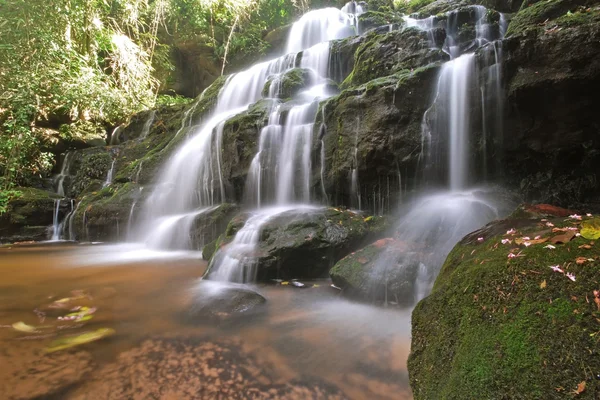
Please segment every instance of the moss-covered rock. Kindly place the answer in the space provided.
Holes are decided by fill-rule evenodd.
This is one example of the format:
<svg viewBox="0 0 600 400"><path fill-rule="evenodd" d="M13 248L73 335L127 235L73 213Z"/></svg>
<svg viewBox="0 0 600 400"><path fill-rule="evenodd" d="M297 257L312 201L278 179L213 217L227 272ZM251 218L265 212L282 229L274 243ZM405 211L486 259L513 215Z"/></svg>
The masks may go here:
<svg viewBox="0 0 600 400"><path fill-rule="evenodd" d="M529 212L526 219L519 213L508 219L494 222L464 238L450 253L436 281L430 296L421 301L413 312L412 345L408 365L411 383L415 399L449 398L460 399L508 398L513 399L570 399L578 389L577 398L596 399L600 394L599 370L600 297L597 277L600 272L600 245L575 234L582 227L579 219L547 216L553 212L546 208L542 219Z"/></svg>
<svg viewBox="0 0 600 400"><path fill-rule="evenodd" d="M358 30L362 33L374 28L386 25L392 25L396 28L404 23L404 21L400 15L395 13L389 12L368 11L358 16Z"/></svg>
<svg viewBox="0 0 600 400"><path fill-rule="evenodd" d="M363 42L356 50L354 68L352 72L342 84L343 89L353 86L363 84L375 79L391 75L399 71L415 69L439 61L447 60L447 55L439 49L432 48L430 44L428 34L424 31L417 28L407 28L383 34L372 32L367 33Z"/></svg>
<svg viewBox="0 0 600 400"><path fill-rule="evenodd" d="M315 126L315 154L319 154L323 143L325 165L322 182L320 170L316 170L313 179L315 192L320 194L323 186L332 204L342 204L352 207L359 207L351 193L351 173L354 168L357 172L362 208L378 212L390 210L397 202L401 180L403 185L413 186L422 143L421 134L421 124L423 116L431 101L431 91L422 89L433 87L438 71L436 64L411 71L403 71L393 75L376 79L356 88L344 90L341 94L321 103ZM380 211L381 200L385 204Z"/></svg>
<svg viewBox="0 0 600 400"><path fill-rule="evenodd" d="M38 241L48 239L51 234L50 228L52 224L56 210L56 201L61 199L61 196L43 190L32 188L16 188L10 197L6 206L6 211L0 215L0 242ZM68 201L62 201L59 207L59 218L65 217L67 211Z"/></svg>
<svg viewBox="0 0 600 400"><path fill-rule="evenodd" d="M272 217L262 226L257 253L253 255L255 260L258 282L276 278L286 279L297 278L301 279L320 278L326 276L327 272L336 261L364 243L382 234L386 226L380 219L365 218L359 214L334 208L318 209L309 208L285 211ZM224 235L217 240L216 249L225 252L227 246L234 239L235 235L244 225L250 214L245 212L232 219ZM219 255L215 253L205 276L209 278L218 269Z"/></svg>
<svg viewBox="0 0 600 400"><path fill-rule="evenodd" d="M272 91L272 97L287 99L294 97L301 91L308 88L315 82L316 78L315 74L312 70L303 68L294 68L282 74L274 76L267 80L263 89L263 97L268 97Z"/></svg>
<svg viewBox="0 0 600 400"><path fill-rule="evenodd" d="M600 22L600 18L598 8L596 2L592 0L543 0L539 1L525 1L519 11L511 20L506 35L511 36L524 34L528 31L541 31L553 29L557 27L573 25L578 25L590 22L595 23ZM587 8L592 6L597 6L592 9Z"/></svg>

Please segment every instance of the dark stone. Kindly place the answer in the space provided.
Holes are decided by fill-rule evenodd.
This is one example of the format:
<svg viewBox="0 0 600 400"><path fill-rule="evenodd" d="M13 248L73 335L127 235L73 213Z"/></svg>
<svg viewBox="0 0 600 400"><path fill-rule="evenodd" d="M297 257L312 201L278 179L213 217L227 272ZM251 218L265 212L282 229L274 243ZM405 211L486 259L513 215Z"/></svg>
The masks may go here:
<svg viewBox="0 0 600 400"><path fill-rule="evenodd" d="M185 318L188 322L199 323L209 323L213 320L223 320L243 316L253 315L260 311L266 301L264 297L242 285L238 285L213 281L202 280L193 287L193 292L191 302L185 314Z"/></svg>

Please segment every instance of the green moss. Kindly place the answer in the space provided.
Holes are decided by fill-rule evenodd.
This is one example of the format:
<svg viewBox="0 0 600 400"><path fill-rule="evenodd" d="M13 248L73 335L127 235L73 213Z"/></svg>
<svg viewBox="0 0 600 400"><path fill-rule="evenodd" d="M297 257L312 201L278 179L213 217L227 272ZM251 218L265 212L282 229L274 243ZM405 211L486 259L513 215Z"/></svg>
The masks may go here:
<svg viewBox="0 0 600 400"><path fill-rule="evenodd" d="M535 30L540 30L558 25L565 26L574 26L582 24L599 22L597 7L588 11L584 8L578 8L587 1L569 0L544 0L531 4L524 2L520 11L514 16L509 25L507 31L506 36L512 36L522 34L528 31Z"/></svg>
<svg viewBox="0 0 600 400"><path fill-rule="evenodd" d="M422 8L432 3L437 0L394 0L394 7L396 10L405 14L409 14L414 13L418 11Z"/></svg>
<svg viewBox="0 0 600 400"><path fill-rule="evenodd" d="M589 241L578 237L566 244L556 244L554 250L546 248L547 242L526 247L515 243L503 245L500 240L509 237L503 233L514 223L519 232L512 239L528 236L550 237L556 235L537 219L524 220L514 219L470 235L449 254L430 296L418 304L413 314L413 344L408 366L415 399L445 398L466 399L500 398L521 399L563 399L582 381L587 381L587 390L577 398L593 399L600 389L600 383L593 377L593 371L600 371L600 361L596 355L600 340L596 332L600 332L600 310L589 301L597 287L600 270L600 247L596 244L590 250L578 248ZM577 277L575 282L548 267L556 264ZM581 265L575 264L575 258L582 255L593 260ZM563 219L553 219L557 227L573 225ZM485 238L483 243L473 240L476 236ZM510 259L506 256L511 252L520 256Z"/></svg>

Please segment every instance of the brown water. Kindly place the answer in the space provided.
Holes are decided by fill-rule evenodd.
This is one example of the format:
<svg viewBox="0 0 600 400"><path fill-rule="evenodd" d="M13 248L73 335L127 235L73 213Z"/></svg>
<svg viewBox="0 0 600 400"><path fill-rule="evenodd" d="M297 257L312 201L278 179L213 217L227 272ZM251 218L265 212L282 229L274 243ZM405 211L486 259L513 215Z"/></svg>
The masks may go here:
<svg viewBox="0 0 600 400"><path fill-rule="evenodd" d="M410 316L408 311L390 310L352 303L339 297L327 281L317 282L318 287L306 289L277 285L263 285L253 288L268 299L263 312L249 319L222 322L200 321L192 324L183 317L190 304L191 294L206 266L201 260L188 257L136 260L119 256L121 250L114 246L41 245L0 249L0 396L9 399L41 398L60 399L187 399L281 398L294 399L411 399L406 370L406 360L409 352ZM44 352L57 339L102 329L114 329L114 334L94 342L51 353ZM75 306L96 307L93 318L83 323L57 320ZM13 329L12 324L20 321L36 328L36 332L24 332ZM70 297L68 308L52 309L53 301Z"/></svg>

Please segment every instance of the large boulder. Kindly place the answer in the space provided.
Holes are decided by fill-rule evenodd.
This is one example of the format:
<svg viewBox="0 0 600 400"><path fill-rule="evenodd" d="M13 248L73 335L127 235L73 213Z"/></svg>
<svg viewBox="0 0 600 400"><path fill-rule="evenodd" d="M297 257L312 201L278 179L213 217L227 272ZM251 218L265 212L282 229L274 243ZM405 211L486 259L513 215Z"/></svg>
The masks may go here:
<svg viewBox="0 0 600 400"><path fill-rule="evenodd" d="M493 222L464 238L449 254L430 295L418 304L412 315L412 343L408 366L411 385L415 399L449 398L458 399L508 398L513 399L560 399L574 395L582 399L597 399L600 395L598 337L600 314L600 295L597 278L600 271L600 245L589 239L600 232L598 219L584 216L563 217L567 211L547 206L521 208L508 219Z"/></svg>
<svg viewBox="0 0 600 400"><path fill-rule="evenodd" d="M205 276L209 279L214 278L225 257L239 257L243 265L249 258L256 269L256 280L261 281L272 279L288 279L297 278L301 279L322 278L336 261L368 240L381 234L386 228L384 218L367 218L353 211L346 211L333 208L300 208L286 210L265 218L265 222L260 228L258 244L251 253L243 252L232 254L227 248L252 215L245 213L234 218L230 223L225 233L216 244L216 250Z"/></svg>

